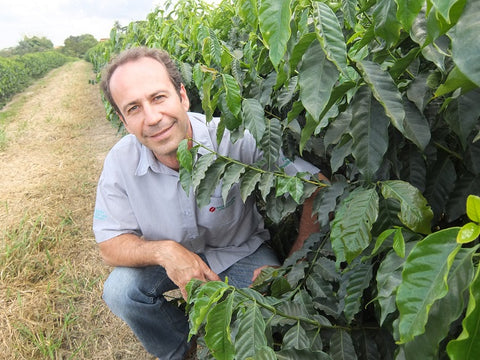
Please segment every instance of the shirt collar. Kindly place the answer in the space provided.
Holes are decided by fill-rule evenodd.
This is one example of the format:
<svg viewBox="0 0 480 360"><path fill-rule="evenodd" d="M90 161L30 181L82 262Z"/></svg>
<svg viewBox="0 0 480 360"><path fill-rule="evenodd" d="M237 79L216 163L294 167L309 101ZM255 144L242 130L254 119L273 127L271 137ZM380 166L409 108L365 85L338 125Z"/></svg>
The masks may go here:
<svg viewBox="0 0 480 360"><path fill-rule="evenodd" d="M194 143L199 143L207 148L200 147L197 154L204 155L210 152L206 149L217 150L214 146L209 132L209 128L204 115L196 113L188 113L188 115L192 128ZM157 173L174 174L178 175L178 172L174 171L157 160L152 151L142 144L141 145L141 149L140 156L135 174L137 176L144 176L150 167L153 171Z"/></svg>

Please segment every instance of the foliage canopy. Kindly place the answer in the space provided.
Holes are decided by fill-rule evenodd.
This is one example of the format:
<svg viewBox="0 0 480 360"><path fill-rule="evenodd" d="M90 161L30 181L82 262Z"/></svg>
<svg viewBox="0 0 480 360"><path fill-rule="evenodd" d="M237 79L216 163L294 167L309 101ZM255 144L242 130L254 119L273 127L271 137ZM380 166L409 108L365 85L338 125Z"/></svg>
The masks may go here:
<svg viewBox="0 0 480 360"><path fill-rule="evenodd" d="M226 283L190 284L189 310L192 335L202 330L209 354L217 359L445 359L478 359L480 352L478 327L480 312L478 249L480 194L480 89L479 42L474 38L480 31L480 2L473 0L353 0L331 1L297 0L224 0L215 8L202 1L185 0L150 13L145 21L131 23L128 27L112 29L110 41L99 45L88 54L98 71L113 54L132 46L144 45L166 49L177 61L192 101L192 110L204 111L208 118L220 115L223 130L231 131L235 139L250 130L265 155L263 164L239 164L233 159L212 156L209 166L222 170L221 174L193 161L196 148L189 150L183 145L179 151L182 184L187 188L193 186L199 199L209 199L203 183L229 187L238 179L244 196L256 196L273 227L291 226L291 216L302 202L319 187L313 208L323 229L310 237L304 248L286 259L282 268L265 270L253 289L235 289ZM331 184L321 184L312 179L286 176L281 170L271 167L281 148L290 157L300 156L319 166L331 178ZM276 246L285 254L290 243L285 238ZM115 112L106 104L113 121Z"/></svg>

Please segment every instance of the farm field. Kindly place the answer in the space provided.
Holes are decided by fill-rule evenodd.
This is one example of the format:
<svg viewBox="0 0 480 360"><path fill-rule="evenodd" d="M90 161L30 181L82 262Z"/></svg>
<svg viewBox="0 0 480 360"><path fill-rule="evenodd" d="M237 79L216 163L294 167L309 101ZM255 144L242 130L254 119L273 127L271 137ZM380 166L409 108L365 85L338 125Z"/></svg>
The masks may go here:
<svg viewBox="0 0 480 360"><path fill-rule="evenodd" d="M88 84L93 75L91 65L83 61L75 61L54 70L16 97L0 111L0 219L0 359L134 359L138 360L151 359L124 324L114 317L101 300L102 283L109 270L100 259L91 229L96 184L106 152L120 138L116 130L105 118L105 111L100 99L98 85Z"/></svg>

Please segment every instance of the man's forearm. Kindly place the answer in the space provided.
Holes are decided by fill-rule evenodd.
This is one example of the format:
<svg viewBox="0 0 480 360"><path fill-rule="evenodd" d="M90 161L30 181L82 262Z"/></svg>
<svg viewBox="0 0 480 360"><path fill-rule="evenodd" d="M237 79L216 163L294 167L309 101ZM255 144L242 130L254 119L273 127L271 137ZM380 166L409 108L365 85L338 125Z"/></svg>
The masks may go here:
<svg viewBox="0 0 480 360"><path fill-rule="evenodd" d="M169 253L166 249L169 245L170 240L152 241L146 240L134 234L123 234L105 241L99 244L100 252L103 259L108 265L113 266L140 267L154 265L163 265L162 254Z"/></svg>

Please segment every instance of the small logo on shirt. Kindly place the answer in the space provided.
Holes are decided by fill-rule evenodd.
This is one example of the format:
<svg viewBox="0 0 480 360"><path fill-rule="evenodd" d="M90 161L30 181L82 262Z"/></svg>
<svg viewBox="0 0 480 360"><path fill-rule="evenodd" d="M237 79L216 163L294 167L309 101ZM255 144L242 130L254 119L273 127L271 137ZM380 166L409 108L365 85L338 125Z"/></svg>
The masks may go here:
<svg viewBox="0 0 480 360"><path fill-rule="evenodd" d="M95 209L94 214L94 218L97 220L105 220L107 219L107 215L105 211L99 209Z"/></svg>
<svg viewBox="0 0 480 360"><path fill-rule="evenodd" d="M209 208L209 212L213 213L214 212L217 210L223 210L231 206L235 202L236 198L235 196L231 198L226 204L222 206L214 207L213 206Z"/></svg>

